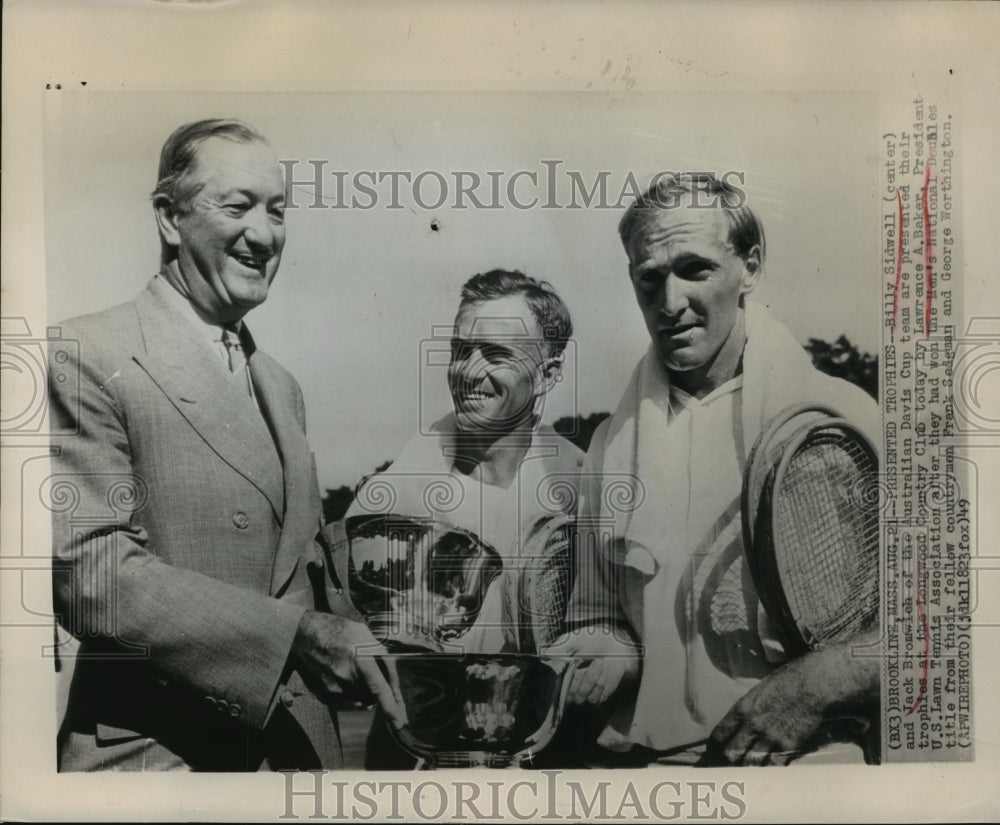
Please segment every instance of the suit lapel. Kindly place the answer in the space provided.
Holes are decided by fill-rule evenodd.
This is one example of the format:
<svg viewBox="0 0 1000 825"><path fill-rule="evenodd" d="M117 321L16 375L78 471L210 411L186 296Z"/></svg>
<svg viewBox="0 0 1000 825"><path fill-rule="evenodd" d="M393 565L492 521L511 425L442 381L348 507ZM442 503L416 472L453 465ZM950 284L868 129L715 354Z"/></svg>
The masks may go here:
<svg viewBox="0 0 1000 825"><path fill-rule="evenodd" d="M158 293L158 285L154 283L135 301L145 347L132 355L188 422L217 454L267 497L279 521L284 518L284 490L281 462L266 423L255 408L248 394L241 393L226 373L222 362L199 337L197 330Z"/></svg>
<svg viewBox="0 0 1000 825"><path fill-rule="evenodd" d="M263 353L255 352L249 361L254 384L263 409L268 418L281 459L284 481L285 520L272 571L272 595L280 593L294 573L303 551L313 539L320 526L318 514L318 491L314 483L315 474L311 454L302 424L303 413L297 408L299 396L291 385L284 370Z"/></svg>

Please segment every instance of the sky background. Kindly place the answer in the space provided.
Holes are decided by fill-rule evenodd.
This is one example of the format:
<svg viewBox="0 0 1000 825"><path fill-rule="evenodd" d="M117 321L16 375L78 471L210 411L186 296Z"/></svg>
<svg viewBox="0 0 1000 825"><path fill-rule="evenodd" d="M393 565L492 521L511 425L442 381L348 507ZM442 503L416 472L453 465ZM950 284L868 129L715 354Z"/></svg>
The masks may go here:
<svg viewBox="0 0 1000 825"><path fill-rule="evenodd" d="M48 316L51 322L108 307L137 295L157 269L159 246L149 200L162 143L175 126L204 117L230 116L248 120L269 137L281 159L296 160L295 178L311 178L310 160L326 160L324 193L331 204L337 199L333 171L347 171L346 190L358 170L442 173L452 189L446 205L425 210L401 181L399 209L389 209L389 181L377 186L380 200L373 209L311 209L313 191L300 188L286 217L287 239L281 267L267 302L246 318L259 345L296 375L306 395L309 434L322 488L350 484L398 451L410 437L449 408L442 366L428 365L434 328L452 324L462 283L473 274L498 267L516 268L551 282L570 307L576 333L563 381L546 400L545 418L612 410L648 340L626 276L626 259L616 236L620 208L516 209L502 195L502 209L454 209L454 171L501 171L503 184L519 169L538 174L538 188L522 178L518 198L547 197L545 160L558 160L556 202L570 203L569 171L578 171L588 186L605 170L612 203L631 173L643 188L659 170L741 171L749 204L763 220L768 243L765 276L755 296L802 341L846 335L866 352L879 345L880 287L877 186L879 139L876 95L857 93L706 94L506 93L206 93L96 92L67 90L47 100L44 151ZM437 185L429 178L422 191L424 203L435 200Z"/></svg>

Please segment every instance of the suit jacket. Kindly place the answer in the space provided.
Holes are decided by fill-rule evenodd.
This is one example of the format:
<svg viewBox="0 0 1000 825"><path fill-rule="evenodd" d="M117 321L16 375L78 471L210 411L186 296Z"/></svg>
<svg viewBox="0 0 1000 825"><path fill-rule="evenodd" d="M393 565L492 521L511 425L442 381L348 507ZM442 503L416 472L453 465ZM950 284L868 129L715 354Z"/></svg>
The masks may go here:
<svg viewBox="0 0 1000 825"><path fill-rule="evenodd" d="M312 605L305 570L322 516L314 461L305 439L303 394L293 377L260 350L248 361L261 409L231 381L224 362L167 299L168 283L156 277L135 301L65 323L61 341L79 344L53 347L50 356L50 396L53 438L54 598L60 621L81 643L60 738L60 769L188 767L209 770L336 766L340 754L333 718L289 671L289 652L303 612Z"/></svg>

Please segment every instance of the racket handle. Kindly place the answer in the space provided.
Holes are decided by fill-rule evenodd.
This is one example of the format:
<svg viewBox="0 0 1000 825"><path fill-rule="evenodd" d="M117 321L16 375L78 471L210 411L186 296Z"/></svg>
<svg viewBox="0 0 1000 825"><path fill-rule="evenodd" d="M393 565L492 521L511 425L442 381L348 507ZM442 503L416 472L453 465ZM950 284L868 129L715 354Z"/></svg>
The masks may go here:
<svg viewBox="0 0 1000 825"><path fill-rule="evenodd" d="M520 613L518 607L518 586L516 571L506 568L500 573L499 582L501 589L501 631L503 642L503 652L521 653L520 632Z"/></svg>

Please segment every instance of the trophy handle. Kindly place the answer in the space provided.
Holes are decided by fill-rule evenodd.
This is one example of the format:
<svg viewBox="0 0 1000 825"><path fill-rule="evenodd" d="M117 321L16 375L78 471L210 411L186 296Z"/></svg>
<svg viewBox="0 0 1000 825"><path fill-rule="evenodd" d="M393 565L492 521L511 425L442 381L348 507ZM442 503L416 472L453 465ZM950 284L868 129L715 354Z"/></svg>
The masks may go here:
<svg viewBox="0 0 1000 825"><path fill-rule="evenodd" d="M344 521L339 520L326 525L319 533L315 543L319 549L318 558L309 564L309 576L315 590L317 590L319 604L327 606L330 612L358 622L364 622L364 617L352 600L348 583L348 562L349 544Z"/></svg>
<svg viewBox="0 0 1000 825"><path fill-rule="evenodd" d="M577 658L563 660L563 670L558 698L550 707L546 718L536 731L525 740L527 747L515 755L515 760L519 761L530 754L536 744L540 748L548 744L560 724L573 672L578 668L580 662ZM550 662L545 662L551 666L555 666Z"/></svg>

